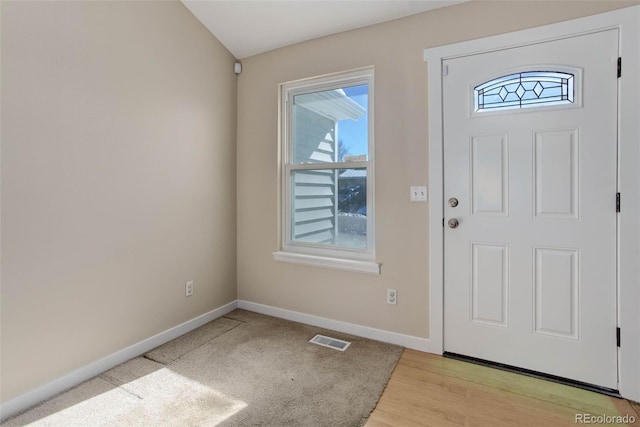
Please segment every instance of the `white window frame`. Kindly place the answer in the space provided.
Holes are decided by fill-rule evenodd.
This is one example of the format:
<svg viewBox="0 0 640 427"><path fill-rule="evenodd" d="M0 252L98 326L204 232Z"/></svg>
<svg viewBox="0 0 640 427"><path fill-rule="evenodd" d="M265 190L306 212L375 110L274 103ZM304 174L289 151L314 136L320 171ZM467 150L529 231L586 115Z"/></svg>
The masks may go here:
<svg viewBox="0 0 640 427"><path fill-rule="evenodd" d="M374 71L372 67L365 68L284 83L279 85L280 118L279 123L280 165L280 250L274 253L274 260L280 261L374 274L380 274L380 264L375 261L375 245L374 226L375 222L374 193ZM292 230L291 215L292 199L291 177L292 171L301 170L336 169L355 169L366 168L367 174L366 178L367 234L367 249L362 249L294 241L291 235ZM367 160L335 162L329 163L314 163L294 164L293 159L292 123L291 118L294 96L315 92L352 86L368 84L368 151Z"/></svg>

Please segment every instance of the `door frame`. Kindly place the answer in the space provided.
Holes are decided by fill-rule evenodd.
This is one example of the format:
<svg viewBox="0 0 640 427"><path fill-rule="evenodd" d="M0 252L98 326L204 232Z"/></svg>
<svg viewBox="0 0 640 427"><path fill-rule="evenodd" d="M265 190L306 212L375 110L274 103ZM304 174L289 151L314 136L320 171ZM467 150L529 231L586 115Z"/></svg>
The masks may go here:
<svg viewBox="0 0 640 427"><path fill-rule="evenodd" d="M429 224L429 353L443 354L444 324L444 261L443 257L444 239L444 201L442 81L444 60L502 49L518 47L611 29L619 29L619 56L623 58L622 75L618 80L618 190L621 194L621 210L617 219L617 266L618 284L617 289L618 325L621 329L621 345L618 352L619 391L622 396L640 402L640 270L640 125L637 119L640 115L638 99L640 93L640 9L639 5L605 13L525 30L432 48L424 49L424 59L427 63L428 77L428 97L429 147L428 169L430 187Z"/></svg>

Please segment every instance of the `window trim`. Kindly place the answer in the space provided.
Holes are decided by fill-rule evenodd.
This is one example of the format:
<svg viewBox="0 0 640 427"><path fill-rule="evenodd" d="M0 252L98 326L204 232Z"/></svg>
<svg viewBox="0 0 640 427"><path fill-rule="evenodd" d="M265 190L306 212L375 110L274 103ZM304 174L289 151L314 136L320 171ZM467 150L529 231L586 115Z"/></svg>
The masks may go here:
<svg viewBox="0 0 640 427"><path fill-rule="evenodd" d="M279 183L280 200L278 217L279 225L279 250L273 253L275 260L352 271L380 274L380 264L375 261L375 234L374 171L375 158L374 153L374 71L372 66L358 69L283 83L279 85L279 170L280 174ZM340 169L354 169L365 168L367 172L367 249L361 249L293 241L291 234L291 205L291 172L297 170ZM368 157L366 161L350 161L344 162L296 164L292 163L293 155L293 146L291 142L292 124L290 119L292 111L293 97L302 94L358 85L368 84Z"/></svg>

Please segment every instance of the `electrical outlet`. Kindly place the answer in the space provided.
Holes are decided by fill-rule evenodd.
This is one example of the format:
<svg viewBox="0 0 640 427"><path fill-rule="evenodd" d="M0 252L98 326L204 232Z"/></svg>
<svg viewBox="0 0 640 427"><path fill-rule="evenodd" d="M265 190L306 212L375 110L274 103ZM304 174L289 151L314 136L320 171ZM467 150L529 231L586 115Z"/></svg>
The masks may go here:
<svg viewBox="0 0 640 427"><path fill-rule="evenodd" d="M410 198L411 202L426 202L427 200L427 187L425 186L411 186L410 189Z"/></svg>
<svg viewBox="0 0 640 427"><path fill-rule="evenodd" d="M185 296L188 297L192 295L193 295L194 287L194 281L192 280L185 283Z"/></svg>
<svg viewBox="0 0 640 427"><path fill-rule="evenodd" d="M397 305L397 290L395 289L387 289L387 303L393 305Z"/></svg>

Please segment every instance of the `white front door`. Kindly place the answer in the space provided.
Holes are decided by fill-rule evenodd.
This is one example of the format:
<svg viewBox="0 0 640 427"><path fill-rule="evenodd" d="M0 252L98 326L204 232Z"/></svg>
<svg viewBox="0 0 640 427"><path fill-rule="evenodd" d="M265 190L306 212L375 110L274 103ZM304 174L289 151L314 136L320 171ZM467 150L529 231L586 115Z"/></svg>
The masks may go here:
<svg viewBox="0 0 640 427"><path fill-rule="evenodd" d="M444 351L528 369L617 390L616 293L617 96L618 30L607 31L447 60L443 79L445 236Z"/></svg>

